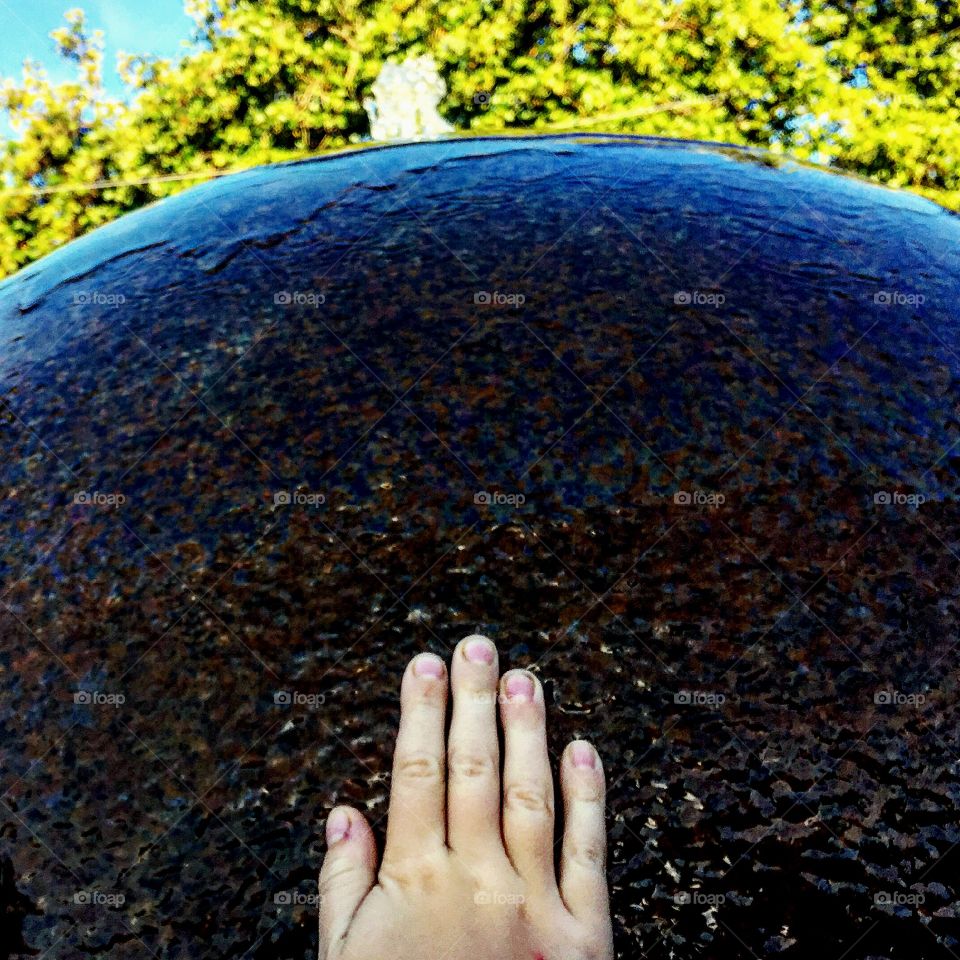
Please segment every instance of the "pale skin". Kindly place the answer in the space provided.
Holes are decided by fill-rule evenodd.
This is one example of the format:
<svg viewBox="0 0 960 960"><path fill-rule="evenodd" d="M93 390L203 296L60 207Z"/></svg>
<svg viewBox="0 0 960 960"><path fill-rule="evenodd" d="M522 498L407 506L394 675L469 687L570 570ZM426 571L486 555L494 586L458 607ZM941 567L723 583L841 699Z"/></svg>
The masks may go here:
<svg viewBox="0 0 960 960"><path fill-rule="evenodd" d="M459 642L449 669L441 658L425 652L409 662L401 683L401 720L395 749L385 850L380 863L370 824L356 808L338 805L329 814L326 830L328 848L320 874L320 960L613 960L612 932L605 867L605 778L597 750L585 740L568 744L559 763L564 829L557 863L555 857L554 789L547 746L544 695L537 677L524 670L511 670L500 677L496 647L489 639L475 634ZM453 701L449 736L444 733L449 699ZM502 772L497 717L504 737Z"/></svg>

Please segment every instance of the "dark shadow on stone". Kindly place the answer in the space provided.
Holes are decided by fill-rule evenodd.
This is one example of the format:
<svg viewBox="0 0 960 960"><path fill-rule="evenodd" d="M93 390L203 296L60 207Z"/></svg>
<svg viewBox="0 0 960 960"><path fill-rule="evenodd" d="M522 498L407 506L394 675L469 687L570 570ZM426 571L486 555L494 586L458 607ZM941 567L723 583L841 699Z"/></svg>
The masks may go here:
<svg viewBox="0 0 960 960"><path fill-rule="evenodd" d="M26 944L23 937L23 921L27 915L39 915L41 911L35 906L31 900L17 889L15 871L10 857L4 856L0 860L0 960L8 960L13 956L36 955L40 952Z"/></svg>

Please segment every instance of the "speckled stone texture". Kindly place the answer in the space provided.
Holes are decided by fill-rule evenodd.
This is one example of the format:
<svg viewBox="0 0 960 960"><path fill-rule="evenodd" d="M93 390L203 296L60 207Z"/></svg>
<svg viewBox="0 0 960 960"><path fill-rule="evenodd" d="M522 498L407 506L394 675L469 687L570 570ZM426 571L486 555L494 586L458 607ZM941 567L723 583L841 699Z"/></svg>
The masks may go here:
<svg viewBox="0 0 960 960"><path fill-rule="evenodd" d="M400 677L407 658L423 648L446 654L464 634L484 630L500 644L504 666L530 665L546 682L554 752L574 735L594 738L609 767L610 864L618 951L621 958L935 958L959 953L960 854L957 677L960 220L925 200L739 150L629 137L471 138L369 149L241 174L191 190L94 232L0 285L0 481L1 957L31 948L48 957L301 959L316 954L314 893L325 811L338 799L366 809L382 839Z"/></svg>

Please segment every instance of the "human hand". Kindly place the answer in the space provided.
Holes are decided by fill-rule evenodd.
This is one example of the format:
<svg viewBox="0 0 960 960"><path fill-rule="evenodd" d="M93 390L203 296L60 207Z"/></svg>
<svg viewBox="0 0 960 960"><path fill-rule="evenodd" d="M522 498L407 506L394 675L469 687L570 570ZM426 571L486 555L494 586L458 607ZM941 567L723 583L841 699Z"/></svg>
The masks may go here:
<svg viewBox="0 0 960 960"><path fill-rule="evenodd" d="M369 823L356 808L337 806L327 819L327 852L320 874L320 960L599 960L613 960L612 932L605 869L604 777L599 756L591 744L577 740L566 747L559 767L565 818L558 883L554 860L554 792L547 748L543 689L532 673L514 669L499 679L497 651L490 639L472 635L456 646L448 684L445 662L433 654L420 654L409 663L402 680L400 726L395 751L385 852L378 871L376 846ZM505 743L502 794L496 707L498 702ZM449 737L444 737L448 686L453 686L453 714Z"/></svg>

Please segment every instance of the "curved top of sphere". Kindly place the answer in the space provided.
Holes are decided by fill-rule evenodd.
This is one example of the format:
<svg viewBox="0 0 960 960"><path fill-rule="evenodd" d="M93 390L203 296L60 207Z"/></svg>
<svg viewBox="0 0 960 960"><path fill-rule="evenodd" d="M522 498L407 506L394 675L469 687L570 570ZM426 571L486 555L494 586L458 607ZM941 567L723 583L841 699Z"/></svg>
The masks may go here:
<svg viewBox="0 0 960 960"><path fill-rule="evenodd" d="M630 170L631 181L656 185L675 172L678 177L703 176L703 204L716 199L709 191L730 176L759 188L790 191L781 206L831 198L831 205L851 202L851 218L861 209L875 209L887 224L892 215L936 217L945 242L956 241L957 215L913 194L890 190L860 178L738 146L627 135L551 134L461 137L424 142L359 147L304 160L259 167L211 181L128 214L76 240L0 283L0 309L29 311L58 286L81 281L87 272L108 261L160 246L212 273L237 254L239 244L268 246L289 239L330 205L351 203L351 192L398 190L429 166L439 175L458 172L471 160L491 159L502 177L503 165L516 158L515 184L542 183L562 163L561 178L576 175L576 156L585 160L601 150L614 183L620 171ZM471 164L476 180L483 181L484 165ZM729 171L730 163L750 164L754 170ZM823 219L814 209L812 220Z"/></svg>
<svg viewBox="0 0 960 960"><path fill-rule="evenodd" d="M179 376L168 352L175 347L207 372L228 370L256 336L295 340L303 322L315 323L347 368L366 365L373 383L395 374L395 362L430 370L462 341L537 353L568 369L565 405L594 391L593 380L623 356L634 359L634 373L653 360L665 396L634 397L661 438L637 445L655 493L677 485L668 457L692 444L721 458L731 412L709 406L724 403L724 374L698 357L717 338L730 344L731 377L766 387L754 400L757 421L791 403L823 422L840 415L832 391L843 381L840 403L853 402L859 427L832 432L845 457L895 480L922 485L930 498L944 494L935 463L919 477L903 460L902 436L947 448L952 423L937 415L945 377L956 371L958 217L930 202L852 178L734 148L632 137L556 135L459 139L371 148L244 172L188 190L93 231L0 284L0 375L33 388L74 371L102 382L104 364L124 363L129 389L162 360ZM513 437L463 447L466 459L495 457L501 475L524 475L541 441L530 418ZM406 343L403 356L371 365L354 350L358 338ZM915 380L910 403L890 404L895 356ZM610 355L586 365L563 357L598 335ZM690 375L700 379L699 417L675 395ZM521 396L529 387L510 381L511 365L482 372L502 382L505 395ZM588 486L580 475L572 485L559 476L556 489L579 503ZM618 487L605 481L591 491L603 501ZM594 450L604 463L614 450L606 442ZM232 376L211 389L230 390ZM836 472L827 455L819 468ZM548 327L538 336L530 318ZM689 353L670 348L684 340Z"/></svg>

